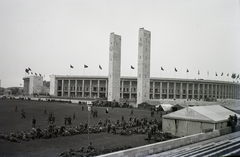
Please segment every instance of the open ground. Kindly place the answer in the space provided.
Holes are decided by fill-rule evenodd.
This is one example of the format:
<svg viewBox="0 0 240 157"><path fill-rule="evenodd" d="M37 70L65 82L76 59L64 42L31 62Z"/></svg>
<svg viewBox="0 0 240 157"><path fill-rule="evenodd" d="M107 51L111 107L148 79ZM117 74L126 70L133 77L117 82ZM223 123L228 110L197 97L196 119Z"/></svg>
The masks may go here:
<svg viewBox="0 0 240 157"><path fill-rule="evenodd" d="M20 141L20 143L16 143L8 141L0 140L0 156L56 156L60 153L65 150L74 149L78 149L82 147L82 146L87 147L90 141L93 143L93 147L98 149L102 149L104 147L109 149L118 147L129 146L134 147L148 144L148 141L144 140L147 136L146 134L142 135L133 135L127 136L119 135L115 135L111 133L101 132L102 133L82 134L70 136L58 136L58 138L42 139L29 140L28 142L24 141ZM54 102L33 101L23 100L0 99L0 132L4 134L8 134L12 131L16 133L18 131L27 130L31 129L33 115L36 119L36 126L40 126L42 130L43 129L48 126L47 121L48 116L43 114L46 107L47 112L53 112L56 118L56 125L64 125L64 118L66 114L72 116L75 111L76 119L72 120L72 125L75 126L82 122L84 123L88 120L89 112L86 105L84 111L82 111L82 106L77 104L73 104ZM93 107L98 110L98 116L97 118L90 115L90 125L98 123L100 119L105 120L109 116L114 122L119 116L120 120L122 115L128 120L130 113L130 108L109 108L109 112L106 116L105 111L106 107ZM133 109L134 116L139 117L146 115L148 119L154 118L158 119L160 116L155 114L155 117L150 117L150 111L148 110ZM26 118L21 118L21 109L24 109L26 113ZM18 112L14 112L16 105L18 108Z"/></svg>
<svg viewBox="0 0 240 157"><path fill-rule="evenodd" d="M112 148L127 146L135 147L150 144L144 139L148 136L145 134L134 134L129 136L117 135L105 132L100 132L102 133L81 134L70 136L58 136L58 138L40 139L31 140L27 142L23 141L16 143L0 139L0 156L56 156L65 150L82 148L82 146L87 147L90 141L93 143L93 147L98 149L107 148L111 149ZM46 107L48 113L53 112L56 118L56 124L61 126L64 125L64 118L66 114L72 116L75 111L76 119L71 121L73 126L77 126L81 122L85 123L88 119L89 111L87 111L87 105L82 112L82 105L65 103L24 100L8 99L0 99L0 133L8 134L12 131L14 132L31 129L33 115L36 119L36 126L39 126L43 129L48 126L47 121L48 116L43 114ZM105 111L106 107L93 107L98 110L98 118L93 118L90 114L90 125L98 123L100 119L105 120L109 116L113 122L118 118L121 118L122 114L128 120L130 113L130 108L109 108L109 112L106 116ZM174 104L181 103L197 105L216 105L225 104L229 105L232 104L240 105L240 100L220 100L217 102L189 101L185 103L185 100L174 101L166 100L162 103L167 103ZM160 114L153 117L150 116L150 111L141 109L133 109L134 116L138 117L145 116L149 119L160 118ZM26 119L21 118L21 109L24 109L26 113ZM18 112L14 112L16 105L18 108ZM153 141L149 142L153 144Z"/></svg>

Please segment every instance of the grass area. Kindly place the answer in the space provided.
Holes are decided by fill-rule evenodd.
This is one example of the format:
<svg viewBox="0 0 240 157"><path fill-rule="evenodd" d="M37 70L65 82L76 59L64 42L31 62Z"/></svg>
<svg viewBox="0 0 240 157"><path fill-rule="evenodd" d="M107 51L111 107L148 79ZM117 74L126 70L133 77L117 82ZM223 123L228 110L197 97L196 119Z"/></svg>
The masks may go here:
<svg viewBox="0 0 240 157"><path fill-rule="evenodd" d="M0 156L55 156L63 151L71 148L75 149L79 149L83 146L86 148L90 141L93 143L93 147L100 149L104 147L109 148L122 147L128 145L134 147L149 144L145 139L148 135L132 135L128 136L118 135L114 135L111 133L102 132L104 133L88 134L82 134L70 136L58 136L58 138L44 139L39 139L31 140L27 142L21 140L20 143L14 143L9 141L5 141L0 138ZM88 119L88 113L86 105L84 111L80 108L83 106L76 104L72 104L53 102L32 101L24 100L20 100L0 99L0 132L4 134L8 134L12 131L16 132L18 131L27 130L31 129L32 117L34 116L36 119L36 126L40 126L42 130L43 129L48 126L47 121L47 115L42 115L46 107L47 112L53 112L56 118L56 125L64 125L64 119L65 115L70 115L72 116L75 111L76 116L76 120L72 120L72 125L76 126L81 122L85 123ZM90 125L97 123L101 119L103 120L109 116L114 122L118 117L121 118L122 114L128 120L130 113L130 109L124 108L109 108L109 114L107 115L104 113L106 108L102 107L95 107L98 111L98 117L96 118L90 117ZM150 115L150 111L146 110L134 109L134 114L136 117L140 117L144 115L151 119ZM26 115L25 119L21 118L21 109L24 108ZM16 105L18 108L18 112L14 112ZM155 114L155 118L159 118L159 115Z"/></svg>
<svg viewBox="0 0 240 157"><path fill-rule="evenodd" d="M101 132L103 133L89 134L82 134L70 136L58 136L58 138L44 139L39 139L31 140L27 142L21 140L20 143L14 143L9 141L5 141L0 138L0 156L45 156L56 156L60 153L65 150L74 149L78 149L82 147L82 146L87 147L90 141L93 143L93 147L98 149L102 149L103 147L111 149L111 148L122 147L128 145L132 147L142 146L149 143L144 139L148 136L146 135L138 135L134 134L129 136L117 135L111 133ZM76 120L72 120L72 125L76 126L81 122L85 123L88 119L88 113L86 105L83 112L82 110L82 106L77 104L72 104L53 102L34 101L10 99L0 99L0 132L4 134L8 134L12 131L16 132L17 131L27 130L31 129L32 117L34 116L36 119L36 126L40 126L42 130L43 129L48 126L47 121L47 115L42 115L46 107L47 112L53 112L56 118L56 125L64 125L64 119L65 115L70 115L72 116L75 111L76 116ZM107 116L105 113L105 107L95 107L98 111L98 117L96 118L90 117L90 125L97 123L101 119L103 120L109 116L114 122L118 117L121 118L122 114L128 120L130 113L130 109L124 108L109 108L109 113ZM240 105L240 100L220 100L216 102L197 102L191 101L186 103L189 104L210 105L217 104L219 105L224 103L229 104L236 104ZM150 111L148 110L134 109L134 114L136 117L147 116L148 119L159 118L159 115L155 114L155 117L150 117ZM168 103L172 104L177 103L184 103L185 100L181 100L175 101L171 100L164 100L166 101L161 103ZM24 108L26 115L25 119L20 118L21 116L21 109ZM18 112L14 112L16 105L18 108Z"/></svg>

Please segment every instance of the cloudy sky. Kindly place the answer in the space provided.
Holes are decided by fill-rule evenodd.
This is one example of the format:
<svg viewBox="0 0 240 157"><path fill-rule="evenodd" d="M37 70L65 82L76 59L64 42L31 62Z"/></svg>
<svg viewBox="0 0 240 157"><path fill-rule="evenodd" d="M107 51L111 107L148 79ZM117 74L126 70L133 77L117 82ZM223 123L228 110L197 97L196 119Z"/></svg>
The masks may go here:
<svg viewBox="0 0 240 157"><path fill-rule="evenodd" d="M22 78L25 76L25 68L30 67L34 73L45 75L44 79L49 81L49 75L53 74L58 75L81 75L108 76L109 38L111 32L122 36L121 68L121 76L137 76L138 32L139 28L143 27L147 30L151 31L151 69L150 73L151 77L187 78L192 79L198 78L215 80L233 81L225 74L240 73L240 2L237 0L177 0L141 0L137 1L121 0L108 1L104 0L25 0L21 1L17 0L0 0L0 78L2 87L20 86L23 82ZM179 71L174 74L174 67ZM84 64L89 66L84 70ZM70 71L70 65L75 66ZM99 64L103 69L99 71ZM165 71L160 71L162 66ZM189 71L188 76L186 72L187 68ZM135 69L131 70L131 64ZM214 76L217 71L218 77ZM219 76L222 72L224 76ZM199 69L200 75L197 74Z"/></svg>

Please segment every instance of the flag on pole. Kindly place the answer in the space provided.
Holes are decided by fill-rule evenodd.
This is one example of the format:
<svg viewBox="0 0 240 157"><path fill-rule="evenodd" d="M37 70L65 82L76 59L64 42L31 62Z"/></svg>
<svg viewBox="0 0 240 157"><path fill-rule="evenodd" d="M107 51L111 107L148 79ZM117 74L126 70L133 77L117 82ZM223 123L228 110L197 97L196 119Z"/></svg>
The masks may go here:
<svg viewBox="0 0 240 157"><path fill-rule="evenodd" d="M217 71L215 75L218 76L217 73Z"/></svg>
<svg viewBox="0 0 240 157"><path fill-rule="evenodd" d="M233 72L231 77L234 78L232 79L236 78L236 74L234 73Z"/></svg>
<svg viewBox="0 0 240 157"><path fill-rule="evenodd" d="M32 71L31 70L28 66L28 71Z"/></svg>
<svg viewBox="0 0 240 157"><path fill-rule="evenodd" d="M163 67L161 67L161 70L164 71Z"/></svg>
<svg viewBox="0 0 240 157"><path fill-rule="evenodd" d="M209 71L207 71L207 75L209 75Z"/></svg>
<svg viewBox="0 0 240 157"><path fill-rule="evenodd" d="M34 74L37 76L37 73Z"/></svg>
<svg viewBox="0 0 240 157"><path fill-rule="evenodd" d="M221 75L222 77L223 75L223 71Z"/></svg>
<svg viewBox="0 0 240 157"><path fill-rule="evenodd" d="M102 70L101 64L100 66L99 64L99 69Z"/></svg>
<svg viewBox="0 0 240 157"><path fill-rule="evenodd" d="M43 76L40 74L39 72L39 76Z"/></svg>
<svg viewBox="0 0 240 157"><path fill-rule="evenodd" d="M229 73L226 75L229 76Z"/></svg>
<svg viewBox="0 0 240 157"><path fill-rule="evenodd" d="M71 64L70 67L70 68L74 68Z"/></svg>
<svg viewBox="0 0 240 157"><path fill-rule="evenodd" d="M198 69L198 75L200 75L200 71Z"/></svg>
<svg viewBox="0 0 240 157"><path fill-rule="evenodd" d="M237 80L239 77L239 73L236 78Z"/></svg>
<svg viewBox="0 0 240 157"><path fill-rule="evenodd" d="M27 69L25 69L25 72L29 74L29 70Z"/></svg>
<svg viewBox="0 0 240 157"><path fill-rule="evenodd" d="M131 64L131 69L136 69L132 66Z"/></svg>
<svg viewBox="0 0 240 157"><path fill-rule="evenodd" d="M177 69L175 67L175 72L177 72Z"/></svg>
<svg viewBox="0 0 240 157"><path fill-rule="evenodd" d="M88 68L88 66L86 65L84 65L84 68Z"/></svg>
<svg viewBox="0 0 240 157"><path fill-rule="evenodd" d="M188 68L186 72L188 73L189 72Z"/></svg>

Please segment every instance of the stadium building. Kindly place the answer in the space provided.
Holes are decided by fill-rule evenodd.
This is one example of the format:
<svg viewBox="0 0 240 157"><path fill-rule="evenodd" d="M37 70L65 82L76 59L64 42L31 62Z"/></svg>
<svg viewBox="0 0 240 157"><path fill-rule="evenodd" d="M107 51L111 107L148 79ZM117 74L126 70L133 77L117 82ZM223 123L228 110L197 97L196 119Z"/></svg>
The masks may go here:
<svg viewBox="0 0 240 157"><path fill-rule="evenodd" d="M168 78L156 78L150 77L150 59L151 37L151 32L142 28L139 29L138 46L138 72L137 77L123 77L120 75L121 59L121 36L112 33L110 34L109 49L109 72L108 76L86 76L50 75L50 95L58 97L63 97L67 98L71 97L80 98L89 98L94 99L101 98L105 98L109 101L132 101L136 103L136 105L151 99L155 100L164 99L205 99L209 98L216 99L240 99L240 85L239 83L223 81L190 79ZM35 90L31 86L36 84L31 83L31 78L24 78L24 91L31 91Z"/></svg>
<svg viewBox="0 0 240 157"><path fill-rule="evenodd" d="M149 99L204 99L208 98L223 99L240 99L240 84L238 83L222 81L210 80L185 79L171 78L150 78ZM50 90L50 95L62 97L68 97L91 98L107 98L108 94L108 76L73 76L55 75L51 75ZM138 81L136 77L120 77L120 92L119 94L120 100L136 100L137 96L137 83Z"/></svg>

